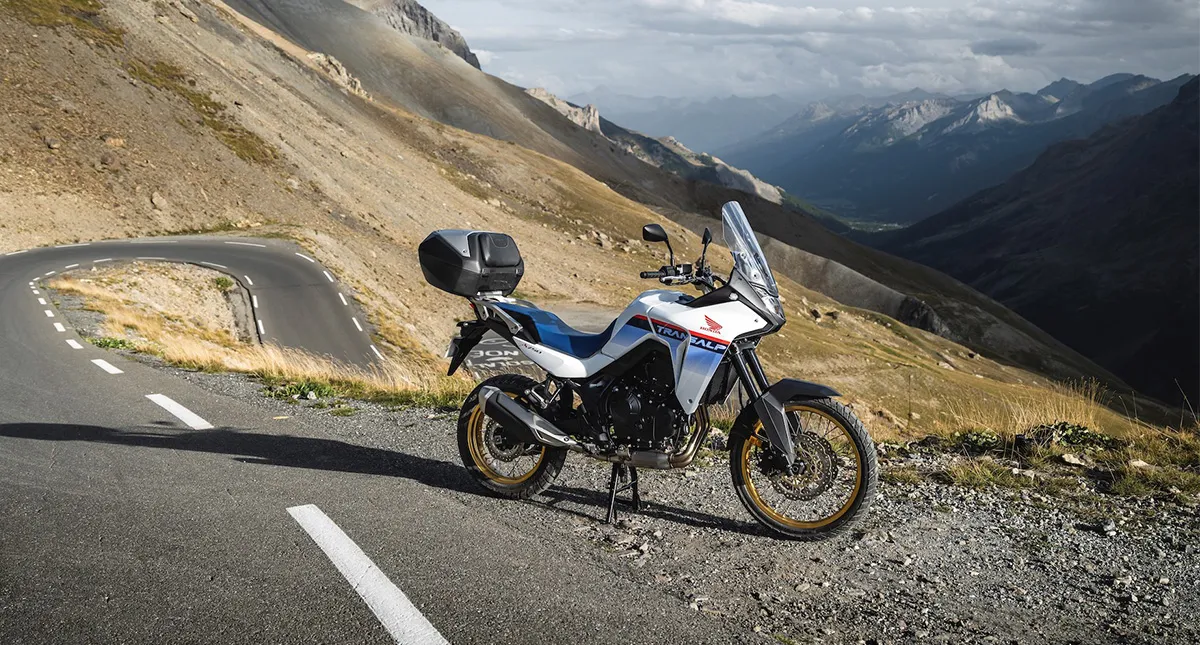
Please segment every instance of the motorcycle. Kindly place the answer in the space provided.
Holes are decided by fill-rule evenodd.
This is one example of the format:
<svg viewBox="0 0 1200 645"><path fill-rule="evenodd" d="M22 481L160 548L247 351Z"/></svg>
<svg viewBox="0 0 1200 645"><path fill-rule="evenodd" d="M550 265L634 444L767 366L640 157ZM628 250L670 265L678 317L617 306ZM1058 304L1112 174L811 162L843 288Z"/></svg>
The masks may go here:
<svg viewBox="0 0 1200 645"><path fill-rule="evenodd" d="M528 499L553 485L570 451L612 463L607 520L615 520L617 495L630 489L633 509L640 507L637 469L675 469L690 466L711 431L710 408L727 402L739 384L749 400L733 422L728 439L730 472L737 497L756 520L779 536L803 540L825 539L843 532L865 514L877 487L878 468L872 440L852 411L833 399L841 395L830 387L792 378L769 383L755 349L765 336L778 332L787 321L776 282L740 204L731 201L722 208L723 237L734 262L728 279L715 274L706 259L712 233L704 229L701 255L695 263L677 263L665 230L655 223L642 228L643 240L666 244L671 264L639 274L669 287L692 285L701 292L698 297L662 288L641 293L603 332L591 334L575 330L553 314L529 302L509 297L524 274L524 263L513 238L499 233L457 230L433 231L418 248L424 278L435 287L468 299L476 318L460 322L449 352L451 376L488 331L501 335L547 373L541 382L519 374L504 374L483 380L462 404L458 425L459 453L470 475L488 491L512 499Z"/></svg>

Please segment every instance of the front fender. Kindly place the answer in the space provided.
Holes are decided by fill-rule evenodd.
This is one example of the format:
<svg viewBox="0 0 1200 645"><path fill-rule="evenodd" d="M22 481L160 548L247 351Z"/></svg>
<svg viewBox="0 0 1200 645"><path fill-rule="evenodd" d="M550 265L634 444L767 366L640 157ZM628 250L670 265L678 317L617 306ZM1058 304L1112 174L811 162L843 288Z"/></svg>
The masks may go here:
<svg viewBox="0 0 1200 645"><path fill-rule="evenodd" d="M761 420L766 437L770 444L780 452L790 467L795 461L795 452L789 420L784 411L784 406L787 402L836 397L841 396L837 391L827 386L795 379L783 379L770 387L742 411L735 423L731 435L747 437L753 433L756 422Z"/></svg>

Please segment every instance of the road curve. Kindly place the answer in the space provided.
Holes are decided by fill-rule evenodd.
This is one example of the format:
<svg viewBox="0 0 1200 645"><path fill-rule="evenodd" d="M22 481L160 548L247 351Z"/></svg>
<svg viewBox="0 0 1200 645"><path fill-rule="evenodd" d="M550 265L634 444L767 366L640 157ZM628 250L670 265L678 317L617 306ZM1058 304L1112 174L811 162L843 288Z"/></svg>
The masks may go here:
<svg viewBox="0 0 1200 645"><path fill-rule="evenodd" d="M374 354L368 335L357 329L331 275L302 251L280 241L237 238L170 238L57 247L0 255L0 643L382 643L387 642L452 643L735 643L757 637L691 610L680 599L615 575L592 557L513 522L512 503L483 497L457 461L451 420L431 421L424 410L345 419L321 411L263 399L255 385L236 378L197 377L185 371L159 369L82 342L39 287L62 272L122 258L197 262L231 274L257 296L264 339L366 366Z"/></svg>
<svg viewBox="0 0 1200 645"><path fill-rule="evenodd" d="M0 254L0 281L12 285L41 284L58 274L112 261L140 259L191 263L227 273L252 294L255 324L261 341L304 350L348 364L370 367L381 358L369 335L364 318L330 272L294 244L278 240L246 238L176 237L88 243L44 248ZM4 338L9 340L21 338L22 327L4 328ZM12 289L2 289L0 298L12 296ZM0 311L5 311L4 304L0 299Z"/></svg>

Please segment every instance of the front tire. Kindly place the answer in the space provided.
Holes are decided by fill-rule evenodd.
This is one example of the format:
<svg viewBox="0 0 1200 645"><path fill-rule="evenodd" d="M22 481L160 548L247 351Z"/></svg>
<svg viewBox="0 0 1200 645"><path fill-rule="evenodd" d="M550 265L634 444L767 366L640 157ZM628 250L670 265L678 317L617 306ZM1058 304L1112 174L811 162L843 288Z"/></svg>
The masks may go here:
<svg viewBox="0 0 1200 645"><path fill-rule="evenodd" d="M483 487L494 494L511 499L529 499L553 485L565 462L567 450L535 444L525 444L509 441L500 425L494 420L484 414L479 398L480 390L486 386L494 387L525 404L524 393L536 384L531 378L515 374L504 374L487 379L478 385L466 399L460 411L458 426L458 441L460 456L469 474Z"/></svg>
<svg viewBox="0 0 1200 645"><path fill-rule="evenodd" d="M878 466L873 442L860 421L844 406L828 398L785 402L784 408L796 428L792 431L796 454L793 473L784 473L771 457L769 444L760 419L752 407L747 407L737 420L730 445L730 467L735 490L741 502L758 521L773 532L784 537L805 541L828 539L842 534L864 517L877 488Z"/></svg>

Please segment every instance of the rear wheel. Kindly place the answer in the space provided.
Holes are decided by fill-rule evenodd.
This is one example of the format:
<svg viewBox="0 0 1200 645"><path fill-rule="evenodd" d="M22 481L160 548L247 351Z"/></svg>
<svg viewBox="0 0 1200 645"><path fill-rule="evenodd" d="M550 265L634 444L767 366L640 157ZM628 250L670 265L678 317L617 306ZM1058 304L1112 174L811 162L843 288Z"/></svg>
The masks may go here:
<svg viewBox="0 0 1200 645"><path fill-rule="evenodd" d="M791 423L796 458L790 472L781 467L780 460L769 444L761 422L751 407L746 410L730 446L730 465L735 491L745 507L757 520L777 534L800 540L822 540L841 534L863 517L876 490L878 470L874 445L860 421L844 406L830 399L789 401L784 406Z"/></svg>
<svg viewBox="0 0 1200 645"><path fill-rule="evenodd" d="M461 408L458 426L458 442L461 459L471 476L486 489L501 496L516 499L527 499L547 489L555 481L565 462L567 450L536 444L523 443L510 440L502 427L493 419L484 414L479 395L480 390L485 386L491 386L528 405L522 394L537 383L531 379L522 375L506 374L484 380L468 397Z"/></svg>

